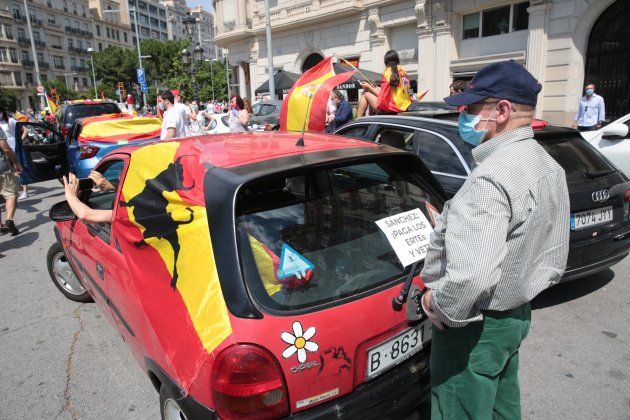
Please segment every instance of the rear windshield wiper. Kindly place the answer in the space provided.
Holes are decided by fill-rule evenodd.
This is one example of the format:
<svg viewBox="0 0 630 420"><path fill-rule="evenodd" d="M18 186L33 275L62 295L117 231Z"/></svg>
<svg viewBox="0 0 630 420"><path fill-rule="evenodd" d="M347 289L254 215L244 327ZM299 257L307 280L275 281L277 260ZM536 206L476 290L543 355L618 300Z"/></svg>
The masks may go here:
<svg viewBox="0 0 630 420"><path fill-rule="evenodd" d="M594 179L599 178L612 173L616 172L617 171L613 169L607 170L603 170L591 172L588 168L584 174L585 178L590 179Z"/></svg>

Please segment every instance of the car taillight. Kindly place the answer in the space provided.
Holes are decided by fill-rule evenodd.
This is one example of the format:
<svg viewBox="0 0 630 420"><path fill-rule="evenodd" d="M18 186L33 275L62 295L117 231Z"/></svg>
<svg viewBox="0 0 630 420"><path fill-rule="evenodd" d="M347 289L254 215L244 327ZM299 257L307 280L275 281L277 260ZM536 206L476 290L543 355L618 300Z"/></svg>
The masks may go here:
<svg viewBox="0 0 630 420"><path fill-rule="evenodd" d="M100 147L91 146L80 146L79 150L80 152L80 157L78 158L82 159L80 160L87 159L94 157L98 152Z"/></svg>
<svg viewBox="0 0 630 420"><path fill-rule="evenodd" d="M219 417L229 419L233 418L246 419L264 419L281 417L289 414L289 407L287 389L281 369L275 358L267 351L259 346L247 344L241 344L229 347L219 354L214 364L211 382L215 409Z"/></svg>

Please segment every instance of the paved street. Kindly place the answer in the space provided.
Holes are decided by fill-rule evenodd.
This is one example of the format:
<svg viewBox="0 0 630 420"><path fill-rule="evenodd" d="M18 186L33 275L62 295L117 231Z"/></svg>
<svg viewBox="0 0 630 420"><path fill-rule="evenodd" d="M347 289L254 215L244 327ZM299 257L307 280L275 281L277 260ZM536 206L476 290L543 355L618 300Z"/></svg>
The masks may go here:
<svg viewBox="0 0 630 420"><path fill-rule="evenodd" d="M20 204L15 220L22 232L18 237L0 236L0 419L159 419L158 396L113 327L93 304L78 304L65 299L49 279L45 260L46 252L54 240L48 209L54 203L63 199L62 189L56 181L34 185L35 195ZM524 419L630 419L630 258L612 269L585 279L557 286L535 299L532 328L521 354L521 375Z"/></svg>

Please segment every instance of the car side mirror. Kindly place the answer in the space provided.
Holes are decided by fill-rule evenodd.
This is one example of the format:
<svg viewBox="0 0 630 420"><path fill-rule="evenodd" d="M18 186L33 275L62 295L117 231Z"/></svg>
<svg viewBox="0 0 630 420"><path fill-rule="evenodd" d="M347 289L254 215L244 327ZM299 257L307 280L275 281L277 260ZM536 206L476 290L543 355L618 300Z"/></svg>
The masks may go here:
<svg viewBox="0 0 630 420"><path fill-rule="evenodd" d="M53 205L49 212L49 216L52 220L56 222L60 222L74 220L76 217L67 201L64 200Z"/></svg>
<svg viewBox="0 0 630 420"><path fill-rule="evenodd" d="M618 123L616 124L612 124L608 125L603 129L602 134L602 138L608 140L618 140L626 138L628 134L629 129L627 125Z"/></svg>

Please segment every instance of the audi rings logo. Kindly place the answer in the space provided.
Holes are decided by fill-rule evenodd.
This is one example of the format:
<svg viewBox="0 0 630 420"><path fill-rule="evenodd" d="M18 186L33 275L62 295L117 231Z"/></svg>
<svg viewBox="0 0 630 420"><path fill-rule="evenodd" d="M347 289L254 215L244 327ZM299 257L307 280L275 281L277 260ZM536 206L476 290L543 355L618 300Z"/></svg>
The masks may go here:
<svg viewBox="0 0 630 420"><path fill-rule="evenodd" d="M592 193L592 201L596 203L601 203L606 201L609 197L609 191L607 190L600 190L602 191L597 191Z"/></svg>

